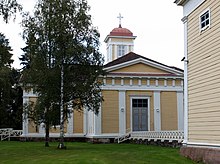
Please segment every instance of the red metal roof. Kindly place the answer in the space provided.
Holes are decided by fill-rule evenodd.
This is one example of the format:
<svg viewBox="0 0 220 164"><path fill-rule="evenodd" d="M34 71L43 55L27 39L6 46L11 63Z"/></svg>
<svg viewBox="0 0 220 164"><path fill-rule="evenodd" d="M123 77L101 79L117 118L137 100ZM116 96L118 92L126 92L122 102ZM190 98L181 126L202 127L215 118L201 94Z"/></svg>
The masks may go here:
<svg viewBox="0 0 220 164"><path fill-rule="evenodd" d="M148 58L137 54L133 52L129 52L129 53L125 55L110 62L104 65L104 68L112 67L113 66L124 63L130 61L140 58L144 59L157 64L173 69L178 71L183 72L183 70L179 68L171 66L166 65L161 63Z"/></svg>
<svg viewBox="0 0 220 164"><path fill-rule="evenodd" d="M129 30L127 28L117 27L119 28L115 28L110 32L109 36L133 36L133 33Z"/></svg>

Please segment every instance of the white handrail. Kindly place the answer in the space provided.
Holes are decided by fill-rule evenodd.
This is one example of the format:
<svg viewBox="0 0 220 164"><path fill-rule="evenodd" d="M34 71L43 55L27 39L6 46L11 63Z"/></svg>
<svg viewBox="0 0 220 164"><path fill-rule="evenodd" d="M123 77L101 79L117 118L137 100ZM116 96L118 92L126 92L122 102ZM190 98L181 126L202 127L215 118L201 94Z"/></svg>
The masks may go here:
<svg viewBox="0 0 220 164"><path fill-rule="evenodd" d="M184 139L184 132L182 131L146 131L142 132L132 132L131 134L131 138L138 139L138 138L147 139L152 139L169 140L177 140L179 141Z"/></svg>
<svg viewBox="0 0 220 164"><path fill-rule="evenodd" d="M22 130L14 130L11 128L6 128L4 129L0 129L0 135L1 141L5 140L6 139L10 140L11 137L18 137L22 135Z"/></svg>

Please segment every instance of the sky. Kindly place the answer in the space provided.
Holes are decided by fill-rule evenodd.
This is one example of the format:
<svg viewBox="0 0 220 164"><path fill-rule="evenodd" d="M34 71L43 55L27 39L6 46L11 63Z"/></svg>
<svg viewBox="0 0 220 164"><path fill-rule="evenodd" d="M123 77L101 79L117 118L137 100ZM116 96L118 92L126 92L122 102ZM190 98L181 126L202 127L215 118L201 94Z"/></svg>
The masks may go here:
<svg viewBox="0 0 220 164"><path fill-rule="evenodd" d="M90 13L92 17L93 26L97 27L100 33L100 50L103 55L106 56L106 45L104 42L105 37L115 28L119 26L119 21L118 17L120 12L123 17L122 22L122 27L126 28L133 32L133 35L138 37L134 40L134 52L138 54L170 66L174 66L183 69L183 62L180 62L184 55L184 45L183 24L180 19L183 17L182 8L175 5L173 0L135 0L137 1L129 0L87 0L90 7ZM21 17L17 15L16 21L11 20L7 25L2 21L0 21L0 32L4 33L8 39L13 50L13 58L14 60L13 67L17 68L21 68L20 62L18 57L23 53L21 49L25 44L21 37L22 29L19 23L21 22ZM37 0L18 0L23 6L25 11L30 11L31 13Z"/></svg>

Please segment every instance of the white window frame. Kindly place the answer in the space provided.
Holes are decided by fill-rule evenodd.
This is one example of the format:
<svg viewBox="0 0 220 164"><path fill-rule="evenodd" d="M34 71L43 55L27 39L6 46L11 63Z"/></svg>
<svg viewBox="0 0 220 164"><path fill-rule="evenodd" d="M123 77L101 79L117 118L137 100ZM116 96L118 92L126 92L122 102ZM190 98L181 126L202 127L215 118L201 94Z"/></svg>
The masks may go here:
<svg viewBox="0 0 220 164"><path fill-rule="evenodd" d="M130 97L130 128L132 133L133 131L133 105L132 107L133 103L132 105L133 99L147 99L148 101L148 131L150 131L150 96L144 95L133 95L131 96Z"/></svg>
<svg viewBox="0 0 220 164"><path fill-rule="evenodd" d="M210 28L211 22L211 13L209 8L205 10L199 15L199 24L200 32L201 32L209 28ZM208 19L209 19L209 24L204 26L205 27L202 27L202 23L201 18L203 15L207 13L208 11L209 17ZM204 22L208 20L206 19L205 20Z"/></svg>
<svg viewBox="0 0 220 164"><path fill-rule="evenodd" d="M117 54L118 58L123 56L124 54L125 56L125 45L117 45Z"/></svg>

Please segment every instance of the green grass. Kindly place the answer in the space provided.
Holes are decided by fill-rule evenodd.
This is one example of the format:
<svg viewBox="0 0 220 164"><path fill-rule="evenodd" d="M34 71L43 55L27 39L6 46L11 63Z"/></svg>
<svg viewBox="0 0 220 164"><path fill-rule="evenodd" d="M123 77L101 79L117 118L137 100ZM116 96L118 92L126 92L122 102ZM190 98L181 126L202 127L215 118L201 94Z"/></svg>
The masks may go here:
<svg viewBox="0 0 220 164"><path fill-rule="evenodd" d="M41 164L53 164L57 163L62 164L74 163L85 164L123 164L136 164L140 163L153 164L193 164L194 162L179 155L179 149L145 145L129 144L97 144L85 143L69 142L65 143L67 150L61 150L57 149L58 143L54 142L50 143L50 147L44 147L44 142L16 142L12 141L6 142L0 142L0 164L11 164L15 163L30 164L34 163Z"/></svg>

